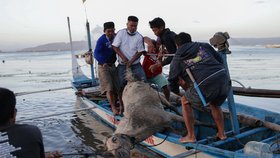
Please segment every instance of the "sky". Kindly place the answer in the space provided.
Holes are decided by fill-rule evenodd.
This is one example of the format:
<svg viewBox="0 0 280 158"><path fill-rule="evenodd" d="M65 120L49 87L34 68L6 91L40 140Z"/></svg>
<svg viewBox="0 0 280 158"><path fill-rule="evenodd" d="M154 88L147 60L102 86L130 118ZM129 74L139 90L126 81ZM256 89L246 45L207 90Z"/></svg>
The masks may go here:
<svg viewBox="0 0 280 158"><path fill-rule="evenodd" d="M85 23L87 18L92 29L97 26L102 26L105 21L114 21L116 26L116 31L126 27L127 18L130 14L139 17L138 31L144 36L154 37L153 33L149 27L148 22L156 17L160 17L164 19L166 23L166 27L177 33L183 32L187 32L191 34L194 40L208 40L216 32L223 31L227 31L231 37L240 38L244 37L249 38L274 37L280 37L280 0L171 0L140 0L136 1L132 0L88 0L84 3L80 0L0 0L0 50L5 51L11 51L53 42L69 42L67 23L67 17L70 17L73 41L84 40L86 36Z"/></svg>

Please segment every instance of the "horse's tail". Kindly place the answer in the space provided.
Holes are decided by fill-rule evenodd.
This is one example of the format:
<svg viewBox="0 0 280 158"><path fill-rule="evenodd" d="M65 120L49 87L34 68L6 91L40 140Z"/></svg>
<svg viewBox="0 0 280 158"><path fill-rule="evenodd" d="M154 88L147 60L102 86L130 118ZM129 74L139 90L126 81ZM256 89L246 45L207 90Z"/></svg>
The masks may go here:
<svg viewBox="0 0 280 158"><path fill-rule="evenodd" d="M132 70L131 69L131 68L127 68L126 70L126 74L125 77L128 82L134 82L138 80L134 77Z"/></svg>

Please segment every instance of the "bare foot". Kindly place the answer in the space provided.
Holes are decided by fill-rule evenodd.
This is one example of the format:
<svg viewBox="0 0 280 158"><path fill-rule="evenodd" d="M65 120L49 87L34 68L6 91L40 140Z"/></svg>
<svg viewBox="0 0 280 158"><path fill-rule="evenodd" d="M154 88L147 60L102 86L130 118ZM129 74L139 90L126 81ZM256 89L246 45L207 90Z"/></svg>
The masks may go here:
<svg viewBox="0 0 280 158"><path fill-rule="evenodd" d="M217 133L216 136L219 140L226 140L227 138L227 137L224 133L222 134Z"/></svg>
<svg viewBox="0 0 280 158"><path fill-rule="evenodd" d="M118 115L119 113L119 112L116 108L112 108L112 111L113 115Z"/></svg>
<svg viewBox="0 0 280 158"><path fill-rule="evenodd" d="M186 137L181 137L179 141L182 143L192 143L196 142L196 138L194 138L196 137L192 138L188 136L184 136Z"/></svg>
<svg viewBox="0 0 280 158"><path fill-rule="evenodd" d="M122 108L119 106L115 107L115 109L116 113L113 112L115 116L116 115L122 116L123 112ZM112 111L114 111L113 109Z"/></svg>
<svg viewBox="0 0 280 158"><path fill-rule="evenodd" d="M124 111L124 109L121 105L120 108L119 114L122 115Z"/></svg>

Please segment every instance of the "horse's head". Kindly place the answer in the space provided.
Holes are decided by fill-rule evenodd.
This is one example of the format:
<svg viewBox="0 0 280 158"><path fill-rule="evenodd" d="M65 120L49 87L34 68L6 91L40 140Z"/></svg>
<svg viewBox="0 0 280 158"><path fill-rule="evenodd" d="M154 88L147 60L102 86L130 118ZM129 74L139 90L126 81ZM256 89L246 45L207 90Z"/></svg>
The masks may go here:
<svg viewBox="0 0 280 158"><path fill-rule="evenodd" d="M130 158L130 150L133 149L133 143L130 137L126 135L122 134L116 134L111 137L109 137L105 143L107 147L107 150L112 153L115 157L120 158Z"/></svg>

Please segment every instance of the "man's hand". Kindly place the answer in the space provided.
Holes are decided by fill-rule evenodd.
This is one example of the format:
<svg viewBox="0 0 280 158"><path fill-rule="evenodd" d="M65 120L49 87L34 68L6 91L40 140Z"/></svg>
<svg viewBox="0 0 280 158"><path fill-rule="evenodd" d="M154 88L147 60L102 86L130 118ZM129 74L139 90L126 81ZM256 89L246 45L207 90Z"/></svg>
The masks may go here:
<svg viewBox="0 0 280 158"><path fill-rule="evenodd" d="M127 62L126 66L127 68L131 67L131 66L133 63L131 60Z"/></svg>
<svg viewBox="0 0 280 158"><path fill-rule="evenodd" d="M160 59L161 61L164 56L164 54L168 54L168 52L166 48L164 47L166 46L161 45L159 50L158 57L159 61Z"/></svg>
<svg viewBox="0 0 280 158"><path fill-rule="evenodd" d="M158 63L156 63L152 65L149 67L149 69L152 73L156 73L155 72L161 65Z"/></svg>
<svg viewBox="0 0 280 158"><path fill-rule="evenodd" d="M183 80L180 76L179 79L178 83L179 81L179 86L180 86L186 91L189 87L189 86L184 80L184 78Z"/></svg>
<svg viewBox="0 0 280 158"><path fill-rule="evenodd" d="M123 64L127 65L129 61L126 57L124 58L122 58L122 64Z"/></svg>

